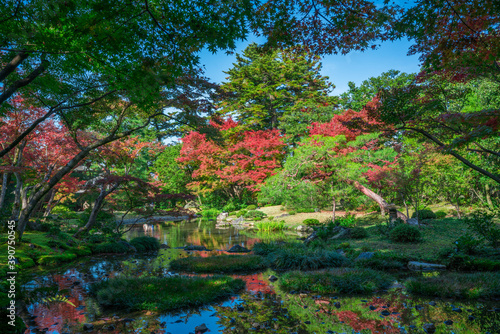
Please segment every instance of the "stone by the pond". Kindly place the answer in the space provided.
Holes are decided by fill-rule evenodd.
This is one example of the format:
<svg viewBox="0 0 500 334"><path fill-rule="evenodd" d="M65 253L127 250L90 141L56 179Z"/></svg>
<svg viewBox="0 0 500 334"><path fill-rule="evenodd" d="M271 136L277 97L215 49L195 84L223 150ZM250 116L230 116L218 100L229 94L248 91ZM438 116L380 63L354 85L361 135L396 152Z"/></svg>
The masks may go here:
<svg viewBox="0 0 500 334"><path fill-rule="evenodd" d="M430 304L428 305L432 306L436 306L436 302L434 301L432 301L428 303Z"/></svg>
<svg viewBox="0 0 500 334"><path fill-rule="evenodd" d="M371 309L372 311L377 309L378 308L372 305L370 305L369 307L370 311Z"/></svg>
<svg viewBox="0 0 500 334"><path fill-rule="evenodd" d="M314 229L310 227L305 225L300 225L295 229L299 232L312 232L313 230Z"/></svg>
<svg viewBox="0 0 500 334"><path fill-rule="evenodd" d="M269 281L274 282L278 280L278 278L276 276L272 275L269 276Z"/></svg>
<svg viewBox="0 0 500 334"><path fill-rule="evenodd" d="M239 253L246 252L250 252L250 250L246 248L239 245L235 245L228 250L227 250L228 252Z"/></svg>
<svg viewBox="0 0 500 334"><path fill-rule="evenodd" d="M205 251L208 249L204 246L198 245L191 245L184 247L184 250L195 251Z"/></svg>
<svg viewBox="0 0 500 334"><path fill-rule="evenodd" d="M85 323L83 326L83 329L87 331L90 331L94 329L94 325L89 323Z"/></svg>
<svg viewBox="0 0 500 334"><path fill-rule="evenodd" d="M428 334L432 334L435 333L436 329L435 325L432 323L426 323L428 324L424 324L423 327L424 332Z"/></svg>
<svg viewBox="0 0 500 334"><path fill-rule="evenodd" d="M412 218L408 219L407 223L410 225L417 226L419 225L419 222L417 218Z"/></svg>
<svg viewBox="0 0 500 334"><path fill-rule="evenodd" d="M340 302L335 302L334 305L338 310L341 306Z"/></svg>
<svg viewBox="0 0 500 334"><path fill-rule="evenodd" d="M209 330L208 329L207 327L204 323L200 325L195 327L195 332L196 334L200 334L204 333Z"/></svg>
<svg viewBox="0 0 500 334"><path fill-rule="evenodd" d="M410 261L408 264L408 268L412 270L428 271L441 270L445 270L446 266L445 265L437 264L426 263L424 262Z"/></svg>
<svg viewBox="0 0 500 334"><path fill-rule="evenodd" d="M390 314L390 312L386 310L384 310L380 313L384 316L389 316Z"/></svg>
<svg viewBox="0 0 500 334"><path fill-rule="evenodd" d="M458 308L454 308L451 310L458 313L462 313L462 309Z"/></svg>
<svg viewBox="0 0 500 334"><path fill-rule="evenodd" d="M444 321L444 324L448 325L452 325L453 323L453 321L451 320L448 320Z"/></svg>
<svg viewBox="0 0 500 334"><path fill-rule="evenodd" d="M362 252L355 260L355 261L371 259L375 254L374 252Z"/></svg>
<svg viewBox="0 0 500 334"><path fill-rule="evenodd" d="M471 321L475 320L475 317L471 315L469 315L468 318L469 321Z"/></svg>

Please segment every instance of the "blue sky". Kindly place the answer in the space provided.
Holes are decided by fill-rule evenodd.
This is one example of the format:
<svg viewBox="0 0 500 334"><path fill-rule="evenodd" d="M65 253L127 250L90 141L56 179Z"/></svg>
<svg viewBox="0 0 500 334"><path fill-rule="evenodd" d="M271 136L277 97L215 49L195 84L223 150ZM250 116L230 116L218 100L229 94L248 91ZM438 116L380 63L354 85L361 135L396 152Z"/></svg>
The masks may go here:
<svg viewBox="0 0 500 334"><path fill-rule="evenodd" d="M408 49L411 43L407 41L384 42L379 49L362 52L352 52L346 55L330 55L322 57L322 74L329 77L329 79L336 87L332 94L337 95L345 92L348 88L348 82L352 81L359 85L362 81L374 76L378 76L383 72L393 69L409 73L418 72L419 66L418 56L407 56ZM201 63L205 66L206 76L216 83L224 83L226 75L222 72L231 68L236 59L235 55L226 55L224 51L215 54L205 51L200 54ZM241 53L244 48L255 40L248 40L237 44L236 52Z"/></svg>

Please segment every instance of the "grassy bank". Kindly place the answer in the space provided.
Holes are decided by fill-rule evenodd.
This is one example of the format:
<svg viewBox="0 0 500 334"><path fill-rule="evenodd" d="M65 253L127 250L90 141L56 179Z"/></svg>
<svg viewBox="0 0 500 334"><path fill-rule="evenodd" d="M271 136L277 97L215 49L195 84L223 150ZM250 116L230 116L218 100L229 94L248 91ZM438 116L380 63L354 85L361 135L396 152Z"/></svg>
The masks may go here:
<svg viewBox="0 0 500 334"><path fill-rule="evenodd" d="M405 285L409 293L419 295L432 297L455 298L475 299L480 298L490 299L500 297L500 273L496 272L486 273L446 273L433 275L431 274L416 278L412 278L406 281Z"/></svg>
<svg viewBox="0 0 500 334"><path fill-rule="evenodd" d="M286 291L306 291L323 294L352 294L369 293L388 288L395 279L391 276L382 272L367 269L337 268L327 270L307 272L296 271L285 273L279 281L280 288Z"/></svg>
<svg viewBox="0 0 500 334"><path fill-rule="evenodd" d="M139 278L117 278L104 281L91 285L90 292L101 306L107 308L134 310L167 311L181 308L198 306L206 304L216 300L228 297L243 288L245 284L241 279L235 279L225 276L217 276L204 278L196 277L187 277L177 276L179 277L155 278L157 277Z"/></svg>
<svg viewBox="0 0 500 334"><path fill-rule="evenodd" d="M208 273L222 273L248 272L261 270L265 268L262 257L257 255L218 255L220 256L200 257L191 257L181 258L174 260L170 263L170 269L183 272Z"/></svg>

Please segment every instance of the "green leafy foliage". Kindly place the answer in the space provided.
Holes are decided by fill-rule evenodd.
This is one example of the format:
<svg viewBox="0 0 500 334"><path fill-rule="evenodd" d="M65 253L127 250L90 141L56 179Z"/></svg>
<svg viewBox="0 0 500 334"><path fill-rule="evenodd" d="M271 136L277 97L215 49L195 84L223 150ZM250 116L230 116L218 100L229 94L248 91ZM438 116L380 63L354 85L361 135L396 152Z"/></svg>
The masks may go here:
<svg viewBox="0 0 500 334"><path fill-rule="evenodd" d="M186 307L194 307L209 303L219 299L226 298L234 294L246 285L242 280L224 276L203 277L193 277L179 276L177 277L159 278L155 277L135 278L115 278L95 283L90 286L90 292L101 306L107 308L133 310L168 311Z"/></svg>
<svg viewBox="0 0 500 334"><path fill-rule="evenodd" d="M433 219L437 218L436 214L431 210L427 209L422 209L417 211L412 214L412 218L417 218L417 215L419 219Z"/></svg>
<svg viewBox="0 0 500 334"><path fill-rule="evenodd" d="M426 277L412 278L406 281L405 285L408 292L418 295L422 295L431 297L452 298L464 298L468 299L489 298L495 298L500 296L500 273L474 273L470 274L454 273L446 273L432 277L428 276Z"/></svg>
<svg viewBox="0 0 500 334"><path fill-rule="evenodd" d="M210 273L221 273L248 272L260 270L264 268L263 257L256 255L220 255L222 256L198 257L189 257L176 259L170 262L170 269L173 270L183 272Z"/></svg>
<svg viewBox="0 0 500 334"><path fill-rule="evenodd" d="M144 237L139 237L135 238L130 241L130 244L135 247L138 252L142 252L153 251L159 250L160 246L159 240L157 238L146 236L142 236Z"/></svg>
<svg viewBox="0 0 500 334"><path fill-rule="evenodd" d="M440 211L436 211L435 214L437 219L441 219L446 217L447 216L447 212L446 212L442 210L438 210Z"/></svg>
<svg viewBox="0 0 500 334"><path fill-rule="evenodd" d="M306 219L302 222L302 223L308 226L315 226L320 225L320 223L318 219L310 218Z"/></svg>
<svg viewBox="0 0 500 334"><path fill-rule="evenodd" d="M250 205L246 207L247 212L248 211L255 210L257 209L257 206L255 205Z"/></svg>
<svg viewBox="0 0 500 334"><path fill-rule="evenodd" d="M269 221L267 222L260 222L255 224L255 227L260 231L266 232L275 231L281 231L287 228L284 221L274 222L276 221Z"/></svg>
<svg viewBox="0 0 500 334"><path fill-rule="evenodd" d="M418 228L416 227L405 224L401 224L393 229L389 234L389 237L391 241L399 243L404 243L417 242L421 240L421 234Z"/></svg>
<svg viewBox="0 0 500 334"><path fill-rule="evenodd" d="M354 227L350 229L350 238L355 239L362 239L368 237L368 230L362 227Z"/></svg>
<svg viewBox="0 0 500 334"><path fill-rule="evenodd" d="M339 268L316 272L307 272L295 271L283 274L279 282L281 288L286 291L305 291L326 294L354 294L369 293L388 288L395 279L386 273L376 271L369 269L363 269Z"/></svg>
<svg viewBox="0 0 500 334"><path fill-rule="evenodd" d="M486 241L496 248L500 247L500 229L495 222L495 218L499 215L495 213L490 214L483 212L478 212L465 219L467 225L469 230L480 238Z"/></svg>
<svg viewBox="0 0 500 334"><path fill-rule="evenodd" d="M353 214L346 213L346 215L344 216L336 217L336 223L344 227L352 227L356 226L357 222L356 216Z"/></svg>
<svg viewBox="0 0 500 334"><path fill-rule="evenodd" d="M92 252L97 254L104 253L111 253L122 254L126 253L130 250L129 249L125 244L116 242L108 242L104 243L98 244L92 248Z"/></svg>
<svg viewBox="0 0 500 334"><path fill-rule="evenodd" d="M244 216L245 219L253 219L258 218L263 219L261 218L267 217L267 213L266 215L264 212L257 210L251 210L247 212L246 212Z"/></svg>

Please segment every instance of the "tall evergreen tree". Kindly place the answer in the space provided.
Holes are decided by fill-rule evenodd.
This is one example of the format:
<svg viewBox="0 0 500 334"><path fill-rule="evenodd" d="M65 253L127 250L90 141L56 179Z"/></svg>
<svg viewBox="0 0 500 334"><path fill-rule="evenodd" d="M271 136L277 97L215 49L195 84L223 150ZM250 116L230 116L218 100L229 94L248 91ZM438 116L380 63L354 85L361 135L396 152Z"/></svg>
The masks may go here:
<svg viewBox="0 0 500 334"><path fill-rule="evenodd" d="M227 72L229 81L223 84L221 88L225 94L224 98L219 104L221 115L232 115L240 124L254 130L271 129L278 128L295 140L306 133L307 127L311 122L328 121L331 117L337 98L327 95L334 87L325 76L320 75L321 64L319 58L301 49L287 50L272 50L264 51L255 43L248 46L241 55L237 55L237 61L232 69Z"/></svg>

